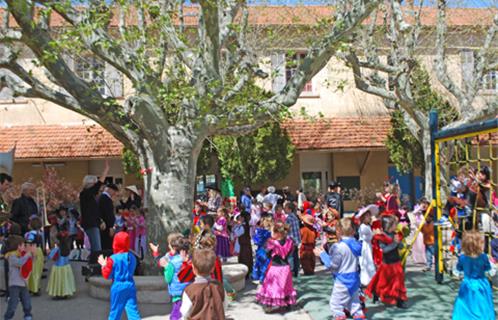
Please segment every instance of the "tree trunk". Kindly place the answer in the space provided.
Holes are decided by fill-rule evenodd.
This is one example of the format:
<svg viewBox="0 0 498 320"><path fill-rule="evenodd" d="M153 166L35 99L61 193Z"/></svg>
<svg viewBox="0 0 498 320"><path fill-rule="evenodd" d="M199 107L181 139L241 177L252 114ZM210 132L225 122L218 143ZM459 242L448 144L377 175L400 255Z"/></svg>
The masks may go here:
<svg viewBox="0 0 498 320"><path fill-rule="evenodd" d="M167 148L160 150L155 150L143 148L139 156L142 166L149 169L144 177L145 197L147 197L148 211L146 216L147 224L147 242L158 244L160 253L164 254L168 251L167 238L168 234L175 232L182 233L190 228L191 222L191 214L193 207L197 160L202 142L198 144L199 139L183 130L175 130L174 138L170 139L171 145ZM146 274L152 274L158 272L149 250L145 257L145 266L144 270ZM167 153L166 163L156 163L154 155ZM173 151L168 153L165 149Z"/></svg>

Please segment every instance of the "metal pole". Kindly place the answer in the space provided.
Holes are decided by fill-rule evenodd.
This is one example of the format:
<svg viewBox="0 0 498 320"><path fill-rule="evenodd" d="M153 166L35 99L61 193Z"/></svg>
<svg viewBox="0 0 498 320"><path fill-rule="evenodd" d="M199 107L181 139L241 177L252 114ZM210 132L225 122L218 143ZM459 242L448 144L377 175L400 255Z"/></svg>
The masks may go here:
<svg viewBox="0 0 498 320"><path fill-rule="evenodd" d="M440 199L438 195L439 182L437 178L439 173L437 161L439 157L439 149L436 145L435 136L438 130L438 114L436 110L431 110L430 115L429 122L431 137L431 161L432 183L433 203L435 203L436 217L437 222L441 217L441 209ZM440 231L440 227L436 223L434 227L435 243L435 279L438 283L442 283L443 279L442 254L442 235Z"/></svg>

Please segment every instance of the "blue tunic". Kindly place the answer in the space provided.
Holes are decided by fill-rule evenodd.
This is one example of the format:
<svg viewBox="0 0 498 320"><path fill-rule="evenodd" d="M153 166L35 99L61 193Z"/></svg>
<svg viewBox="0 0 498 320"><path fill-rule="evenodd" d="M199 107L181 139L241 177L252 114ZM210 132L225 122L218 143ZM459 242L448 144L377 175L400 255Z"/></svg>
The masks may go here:
<svg viewBox="0 0 498 320"><path fill-rule="evenodd" d="M268 252L265 247L268 239L271 237L271 232L263 228L257 228L255 234L253 238L254 242L257 246L255 257L255 262L253 267L252 278L254 280L258 280L262 282L264 279L268 265L270 261L268 254Z"/></svg>
<svg viewBox="0 0 498 320"><path fill-rule="evenodd" d="M485 276L485 272L491 268L487 254L483 254L474 258L462 255L458 259L457 270L464 273L464 277L461 283L458 296L455 301L452 320L495 320L495 314L492 293L490 285L488 280Z"/></svg>

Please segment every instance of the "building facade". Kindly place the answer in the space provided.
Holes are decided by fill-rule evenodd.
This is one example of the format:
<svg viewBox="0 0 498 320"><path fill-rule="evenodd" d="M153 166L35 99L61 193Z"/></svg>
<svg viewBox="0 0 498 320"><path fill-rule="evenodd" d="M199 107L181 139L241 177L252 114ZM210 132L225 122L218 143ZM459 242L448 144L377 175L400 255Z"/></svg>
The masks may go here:
<svg viewBox="0 0 498 320"><path fill-rule="evenodd" d="M338 180L348 189L380 188L385 179L394 176L401 184L402 190L413 199L418 197L423 189L420 177L415 173L403 176L399 174L389 162L389 156L384 143L390 128L389 114L381 99L356 90L352 72L341 60L333 58L305 87L295 106L291 108L294 118L284 124L297 150L289 175L281 181L268 181L278 187L288 186L292 189L302 188L310 194L325 193L329 180ZM44 167L55 167L69 182L79 185L85 174L101 174L104 159L111 159L111 169L109 181L125 184L140 184L135 175L125 175L121 159L123 145L90 119L46 101L38 99L14 98L9 90L5 88L0 91L0 151L7 151L16 144L14 177L17 182L40 179ZM82 78L98 85L102 93L123 100L132 93L131 84L110 66L89 56L87 59L67 60L68 65ZM280 90L295 70L288 61L298 62L306 53L305 48L294 47L282 47L271 50L262 63L267 72L276 76L260 84L269 90ZM470 76L468 70L473 68L476 43L455 37L451 39L448 57L448 67L450 75L455 82L462 83ZM492 23L493 14L484 9L449 9L449 29L483 27L475 32L482 37L484 28ZM496 96L498 92L498 71L492 71L484 77L480 100ZM434 48L428 45L427 50L420 55L420 60L431 74L431 79L435 79L433 70ZM433 31L435 24L435 13L429 10L424 15L424 23ZM434 86L451 101L451 96L434 80ZM345 204L347 210L353 210L359 203L347 200ZM31 63L29 53L24 51L26 66ZM284 12L285 7L276 7L272 9ZM325 6L322 14L330 14ZM314 14L321 11L315 7Z"/></svg>

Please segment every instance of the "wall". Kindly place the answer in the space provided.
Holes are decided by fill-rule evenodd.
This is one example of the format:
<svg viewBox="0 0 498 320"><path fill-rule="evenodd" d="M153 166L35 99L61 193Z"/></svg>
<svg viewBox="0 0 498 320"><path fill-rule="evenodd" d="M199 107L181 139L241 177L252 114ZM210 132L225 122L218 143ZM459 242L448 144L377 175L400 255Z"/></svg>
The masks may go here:
<svg viewBox="0 0 498 320"><path fill-rule="evenodd" d="M60 167L55 167L60 177L64 177L66 181L70 183L75 187L79 188L82 184L82 180L85 175L88 174L88 161L59 161L65 165ZM14 183L16 184L20 184L27 181L38 181L42 178L44 170L39 161L30 161L28 162L24 161L20 162L16 161L14 165L13 175Z"/></svg>
<svg viewBox="0 0 498 320"><path fill-rule="evenodd" d="M382 183L386 180L388 169L388 151L371 151L361 175L360 174L361 167L363 164L367 156L367 151L364 152L337 152L333 153L333 168L334 178L341 176L360 176L360 185L362 189L377 190L381 191ZM355 210L360 204L353 201L344 201L345 210Z"/></svg>

